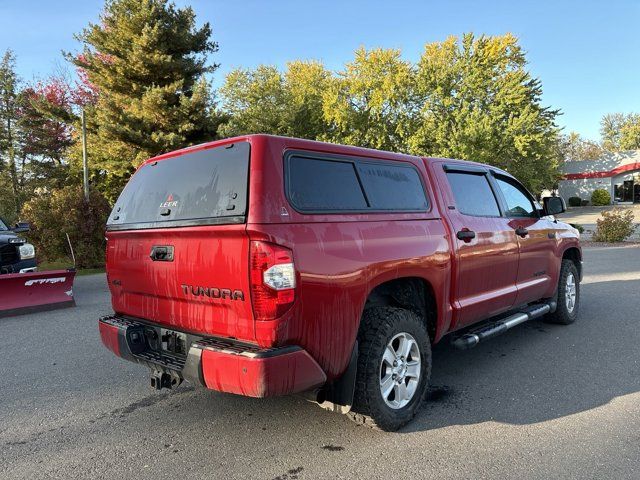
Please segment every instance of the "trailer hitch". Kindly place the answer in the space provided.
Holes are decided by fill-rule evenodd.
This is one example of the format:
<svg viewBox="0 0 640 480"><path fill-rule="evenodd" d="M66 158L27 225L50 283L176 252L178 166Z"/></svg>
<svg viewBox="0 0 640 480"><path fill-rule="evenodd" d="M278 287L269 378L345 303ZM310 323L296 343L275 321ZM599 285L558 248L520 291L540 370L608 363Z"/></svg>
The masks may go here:
<svg viewBox="0 0 640 480"><path fill-rule="evenodd" d="M180 376L163 371L155 369L151 370L150 383L151 387L155 390L160 390L164 388L171 389L178 386L182 383L182 379Z"/></svg>

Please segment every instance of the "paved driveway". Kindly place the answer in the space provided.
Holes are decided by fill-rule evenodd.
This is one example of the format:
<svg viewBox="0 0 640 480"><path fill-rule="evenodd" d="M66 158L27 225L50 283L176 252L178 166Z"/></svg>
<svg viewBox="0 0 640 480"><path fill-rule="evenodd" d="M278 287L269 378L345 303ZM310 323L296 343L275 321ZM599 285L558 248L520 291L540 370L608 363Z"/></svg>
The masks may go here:
<svg viewBox="0 0 640 480"><path fill-rule="evenodd" d="M583 238L589 240L596 227L596 222L601 216L602 211L609 210L614 208L610 206L602 207L586 206L588 207L571 207L564 213L558 216L561 221L574 224L578 224L584 227L585 231ZM634 222L636 226L636 232L627 240L636 242L640 241L640 203L633 205L624 205L618 206L615 208L630 209L634 212Z"/></svg>
<svg viewBox="0 0 640 480"><path fill-rule="evenodd" d="M250 399L193 388L185 384L173 392L154 393L149 390L146 368L118 360L100 345L95 318L110 311L104 275L78 278L76 289L78 308L50 313L0 319L0 478L150 478L208 478L305 479L328 478L511 478L518 479L581 478L638 478L640 471L640 332L637 324L640 310L640 247L585 250L586 267L581 318L577 324L565 328L534 321L467 352L454 351L445 341L435 348L433 386L430 398L415 421L399 433L380 433L356 426L342 416L326 412L300 398Z"/></svg>

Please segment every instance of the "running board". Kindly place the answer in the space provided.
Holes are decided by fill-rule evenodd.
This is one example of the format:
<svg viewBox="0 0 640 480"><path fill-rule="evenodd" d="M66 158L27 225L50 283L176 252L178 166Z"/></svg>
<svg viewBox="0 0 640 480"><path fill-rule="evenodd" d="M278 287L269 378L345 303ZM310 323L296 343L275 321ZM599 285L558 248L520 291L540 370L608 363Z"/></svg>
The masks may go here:
<svg viewBox="0 0 640 480"><path fill-rule="evenodd" d="M486 340L497 336L518 325L533 319L538 318L556 309L556 302L552 301L547 303L532 305L525 308L518 312L503 319L484 325L477 329L473 330L454 339L451 343L457 348L463 350L471 348Z"/></svg>

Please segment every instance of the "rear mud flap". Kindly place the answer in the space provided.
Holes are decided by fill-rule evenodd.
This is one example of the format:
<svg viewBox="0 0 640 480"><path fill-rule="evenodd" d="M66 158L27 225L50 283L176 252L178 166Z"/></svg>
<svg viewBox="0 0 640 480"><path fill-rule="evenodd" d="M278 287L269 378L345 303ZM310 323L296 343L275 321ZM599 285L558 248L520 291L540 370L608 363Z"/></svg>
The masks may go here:
<svg viewBox="0 0 640 480"><path fill-rule="evenodd" d="M75 301L73 295L73 283L75 275L75 270L54 270L50 271L0 275L0 318L15 315L75 306Z"/></svg>

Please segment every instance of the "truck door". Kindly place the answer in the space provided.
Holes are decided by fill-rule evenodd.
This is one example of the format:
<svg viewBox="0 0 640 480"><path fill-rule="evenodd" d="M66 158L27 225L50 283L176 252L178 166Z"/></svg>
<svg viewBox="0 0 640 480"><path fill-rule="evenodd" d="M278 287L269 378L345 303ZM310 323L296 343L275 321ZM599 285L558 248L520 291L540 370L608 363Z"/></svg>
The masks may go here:
<svg viewBox="0 0 640 480"><path fill-rule="evenodd" d="M457 164L434 163L433 167L436 174L444 202L443 210L451 225L455 254L454 275L455 283L452 290L455 294L453 303L455 328L465 326L505 311L512 307L517 296L516 283L518 267L518 245L514 229L509 223L509 219L504 217L498 199L492 188L488 170L480 167Z"/></svg>
<svg viewBox="0 0 640 480"><path fill-rule="evenodd" d="M518 293L515 304L520 305L535 301L549 295L554 289L552 282L557 281L557 272L558 268L555 253L556 248L555 227L552 221L547 218L541 217L533 198L521 184L511 177L496 174L494 178L498 189L498 193L502 198L503 208L509 220L509 224L516 234L519 250L519 264L516 282Z"/></svg>

